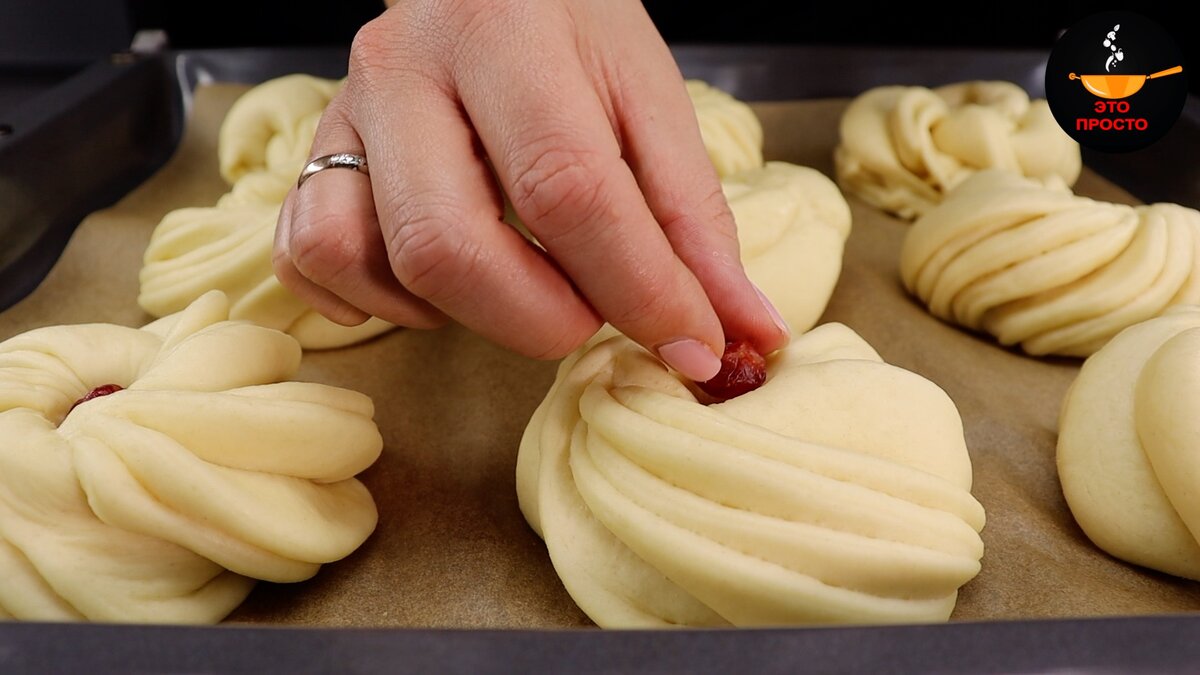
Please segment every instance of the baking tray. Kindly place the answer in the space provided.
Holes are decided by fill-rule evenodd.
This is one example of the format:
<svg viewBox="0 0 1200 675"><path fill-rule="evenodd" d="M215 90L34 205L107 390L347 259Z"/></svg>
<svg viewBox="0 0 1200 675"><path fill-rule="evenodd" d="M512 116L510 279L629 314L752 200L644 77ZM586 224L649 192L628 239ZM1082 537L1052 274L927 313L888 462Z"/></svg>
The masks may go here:
<svg viewBox="0 0 1200 675"><path fill-rule="evenodd" d="M1200 616L1175 615L1158 617L963 623L929 626L659 632L304 629L223 626L211 628L30 624L0 624L0 672L43 671L325 671L329 670L494 671L567 670L582 672L792 670L813 668L828 672L1023 672L1054 670L1098 672L1158 672L1191 670L1200 650ZM344 72L346 50L225 50L141 55L121 54L91 66L0 118L13 132L0 137L0 309L22 297L40 281L83 215L115 200L159 167L177 143L194 86L207 81L257 82L292 71L335 77ZM1039 94L1046 55L1029 51L903 50L786 47L685 47L674 50L685 75L706 79L747 100L776 100L853 95L868 87L897 82L931 85L966 79L1008 78ZM1200 106L1193 98L1168 139L1141 153L1116 156L1086 154L1088 165L1146 202L1167 199L1200 207L1200 169L1192 157L1200 145Z"/></svg>

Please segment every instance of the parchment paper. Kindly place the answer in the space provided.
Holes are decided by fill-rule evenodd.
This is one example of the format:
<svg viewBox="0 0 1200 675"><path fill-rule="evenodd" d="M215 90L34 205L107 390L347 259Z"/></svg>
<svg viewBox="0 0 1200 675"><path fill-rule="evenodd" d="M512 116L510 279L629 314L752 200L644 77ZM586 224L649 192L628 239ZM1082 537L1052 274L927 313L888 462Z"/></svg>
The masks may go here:
<svg viewBox="0 0 1200 675"><path fill-rule="evenodd" d="M373 397L385 444L384 455L362 477L381 509L379 528L360 550L299 585L260 584L229 621L327 626L562 627L591 625L562 588L539 538L526 525L517 506L513 475L518 442L526 421L553 380L556 364L525 359L493 346L456 325L435 331L398 330L366 344L334 351L307 353L299 378L357 389ZM1054 459L1056 420L1062 397L1078 370L1079 360L1031 359L934 319L904 293L898 279L898 253L907 225L849 196L854 217L843 272L823 321L842 321L863 335L889 362L920 373L945 388L960 410L974 467L975 494L988 511L982 574L963 588L953 620L965 620L1165 613L1200 609L1200 585L1134 567L1109 557L1088 541L1071 516L1059 488ZM246 87L220 84L199 88L184 142L169 165L117 204L85 219L49 278L29 297L0 316L0 340L45 325L100 321L139 326L151 319L135 305L141 256L156 223L171 208L211 204L227 189L217 172L216 131L227 107ZM756 104L765 128L767 158L810 165L830 175L838 121L846 100ZM1086 170L1075 190L1088 196L1132 203L1128 194Z"/></svg>

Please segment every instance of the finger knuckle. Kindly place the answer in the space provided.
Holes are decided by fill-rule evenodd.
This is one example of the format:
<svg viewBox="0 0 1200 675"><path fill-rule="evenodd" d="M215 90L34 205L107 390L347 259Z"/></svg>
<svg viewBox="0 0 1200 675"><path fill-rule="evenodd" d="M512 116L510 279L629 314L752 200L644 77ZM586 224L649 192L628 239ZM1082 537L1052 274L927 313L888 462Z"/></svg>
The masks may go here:
<svg viewBox="0 0 1200 675"><path fill-rule="evenodd" d="M702 222L708 223L712 231L736 241L736 226L726 197L718 182L702 193L697 203L695 210Z"/></svg>
<svg viewBox="0 0 1200 675"><path fill-rule="evenodd" d="M736 264L740 257L740 246L736 224L723 194L719 188L700 199L690 208L679 209L664 217L660 223L664 233L679 256L690 264L705 264L699 261L713 259L722 261L723 265Z"/></svg>
<svg viewBox="0 0 1200 675"><path fill-rule="evenodd" d="M385 15L364 24L356 34L352 42L348 63L348 89L357 93L359 99L397 88L418 89L440 81L443 72L439 65L442 61L444 39L438 36L443 32L433 28L423 29L421 17L408 17L399 21Z"/></svg>
<svg viewBox="0 0 1200 675"><path fill-rule="evenodd" d="M608 319L616 326L626 328L642 328L661 324L666 317L668 311L666 299L667 295L647 289L625 298L621 306L609 313Z"/></svg>
<svg viewBox="0 0 1200 675"><path fill-rule="evenodd" d="M677 209L662 223L662 227L669 235L688 240L702 237L706 234L712 234L733 242L737 241L736 226L725 195L718 184L704 191L688 205Z"/></svg>
<svg viewBox="0 0 1200 675"><path fill-rule="evenodd" d="M391 25L393 22L385 20L381 17L368 22L359 29L352 41L348 64L350 73L356 72L371 71L379 64L386 61L395 49L395 32Z"/></svg>
<svg viewBox="0 0 1200 675"><path fill-rule="evenodd" d="M536 233L549 245L557 240L565 243L574 238L579 226L595 222L603 216L605 201L604 197L605 181L600 163L591 155L577 151L552 148L533 153L529 159L516 165L513 175L511 200L519 215L532 227L542 226L543 230Z"/></svg>
<svg viewBox="0 0 1200 675"><path fill-rule="evenodd" d="M403 286L415 294L435 304L451 301L469 287L480 252L470 239L461 236L454 220L443 212L418 214L394 230L389 243L393 273Z"/></svg>
<svg viewBox="0 0 1200 675"><path fill-rule="evenodd" d="M540 360L557 360L565 357L583 345L594 332L596 327L592 325L591 330L584 332L572 327L562 327L557 333L545 335L527 352L529 357Z"/></svg>
<svg viewBox="0 0 1200 675"><path fill-rule="evenodd" d="M327 287L336 285L345 280L363 254L361 247L346 234L354 229L337 213L316 214L310 213L305 215L306 224L293 228L289 247L292 263L301 274L315 283Z"/></svg>

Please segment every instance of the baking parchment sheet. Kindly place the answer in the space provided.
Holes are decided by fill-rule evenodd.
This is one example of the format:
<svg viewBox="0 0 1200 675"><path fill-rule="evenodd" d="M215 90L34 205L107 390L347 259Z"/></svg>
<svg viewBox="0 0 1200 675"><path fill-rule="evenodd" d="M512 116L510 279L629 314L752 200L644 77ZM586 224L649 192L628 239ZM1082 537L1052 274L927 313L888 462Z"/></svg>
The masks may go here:
<svg viewBox="0 0 1200 675"><path fill-rule="evenodd" d="M375 534L348 559L325 566L314 579L295 585L260 584L228 621L323 626L513 628L590 626L559 582L541 540L527 527L517 505L514 483L516 451L524 425L553 380L556 364L525 359L495 346L455 325L434 331L397 330L365 344L333 351L307 353L298 378L356 389L372 396L386 447L380 460L361 476L378 503L381 518ZM1117 562L1092 545L1073 520L1059 488L1054 461L1057 416L1063 395L1079 369L1079 360L1030 358L938 321L904 293L898 278L899 250L908 225L848 196L854 217L843 272L822 322L842 321L860 333L889 362L922 374L945 389L960 409L974 469L974 493L988 511L982 573L963 588L952 620L1155 614L1200 609L1200 585ZM218 174L215 139L223 114L246 86L218 84L199 87L182 145L167 166L113 207L93 214L82 223L56 266L36 292L0 316L0 341L36 326L104 321L139 327L151 319L136 304L141 257L154 227L167 211L186 206L211 206L228 188ZM832 176L832 152L845 99L755 104L766 133L765 157L812 166ZM1094 198L1133 203L1130 195L1085 169L1075 191Z"/></svg>

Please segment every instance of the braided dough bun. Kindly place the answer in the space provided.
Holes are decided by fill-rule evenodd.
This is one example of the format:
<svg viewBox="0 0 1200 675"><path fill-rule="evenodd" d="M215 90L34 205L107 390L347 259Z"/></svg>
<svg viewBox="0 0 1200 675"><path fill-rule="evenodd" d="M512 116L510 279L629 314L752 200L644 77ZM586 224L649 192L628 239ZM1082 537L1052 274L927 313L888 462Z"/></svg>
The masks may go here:
<svg viewBox="0 0 1200 675"><path fill-rule="evenodd" d="M236 199L245 195L247 200L280 204L307 161L317 126L325 108L341 87L341 82L299 74L294 74L267 81L253 88L234 102L220 128L218 139L218 158L221 176L236 189L226 199ZM239 182L252 175L264 180L250 182L243 190L251 186L258 188L253 196L238 194Z"/></svg>
<svg viewBox="0 0 1200 675"><path fill-rule="evenodd" d="M287 334L241 322L227 321L228 303L219 292L209 292L184 311L138 329L106 324L59 326L33 330L0 343L0 481L0 618L60 621L82 620L160 623L218 622L243 600L256 579L290 583L312 577L321 564L341 559L356 549L374 529L378 517L371 495L354 476L374 462L383 448L370 399L360 393L318 384L287 381L299 367L300 347ZM71 406L93 388L114 383L124 390Z"/></svg>
<svg viewBox="0 0 1200 675"><path fill-rule="evenodd" d="M840 273L844 243L851 229L851 215L848 205L835 184L821 173L810 168L772 161L761 167L745 170L722 180L722 186L737 225L741 256L747 275L770 299L794 331L801 332L814 326L827 305Z"/></svg>
<svg viewBox="0 0 1200 675"><path fill-rule="evenodd" d="M633 342L608 328L561 364L555 382L526 428L517 461L517 489L523 514L545 542L557 572L579 607L601 627L740 626L834 623L937 621L949 618L959 587L979 573L985 512L970 493L971 469L958 410L942 390L918 375L884 363L867 343L842 324L826 324L793 340L788 347L768 357L768 379L761 388L724 403L702 406L689 388Z"/></svg>
<svg viewBox="0 0 1200 675"><path fill-rule="evenodd" d="M998 81L973 81L929 89L921 87L888 86L872 89L855 98L843 115L840 127L841 143L835 151L836 175L841 186L870 204L911 220L939 204L944 194L978 170L995 167L1056 184L1074 185L1082 166L1078 144L1059 128L1045 100L1032 100L1015 84Z"/></svg>
<svg viewBox="0 0 1200 675"><path fill-rule="evenodd" d="M1086 361L1065 399L1060 419L1056 462L1065 498L1081 528L1095 544L1117 558L1178 576L1200 580L1200 478L1200 426L1196 412L1200 405L1200 307L1186 306L1171 309L1164 315L1126 329Z"/></svg>
<svg viewBox="0 0 1200 675"><path fill-rule="evenodd" d="M1160 314L1168 306L1200 302L1200 212L1170 203L1136 207L1095 201L997 170L978 173L950 194L944 203L918 220L908 233L901 252L901 273L905 286L939 318L994 335L1004 345L1019 344L1029 355L1089 356L1125 327Z"/></svg>
<svg viewBox="0 0 1200 675"><path fill-rule="evenodd" d="M375 317L351 328L329 321L285 288L275 277L271 261L274 231L281 203L304 166L321 113L340 86L340 82L301 75L290 75L258 85L236 100L219 131L218 152L221 175L232 185L230 192L219 199L215 207L182 208L168 213L152 233L140 275L139 306L157 318L180 311L206 292L216 289L226 293L231 303L230 318L246 320L291 334L306 349L336 348L369 339L395 327Z"/></svg>
<svg viewBox="0 0 1200 675"><path fill-rule="evenodd" d="M723 178L744 170L760 167L763 163L762 149L763 143L763 130L757 117L747 104L700 80L687 80L686 86L697 116L703 142L719 176Z"/></svg>

